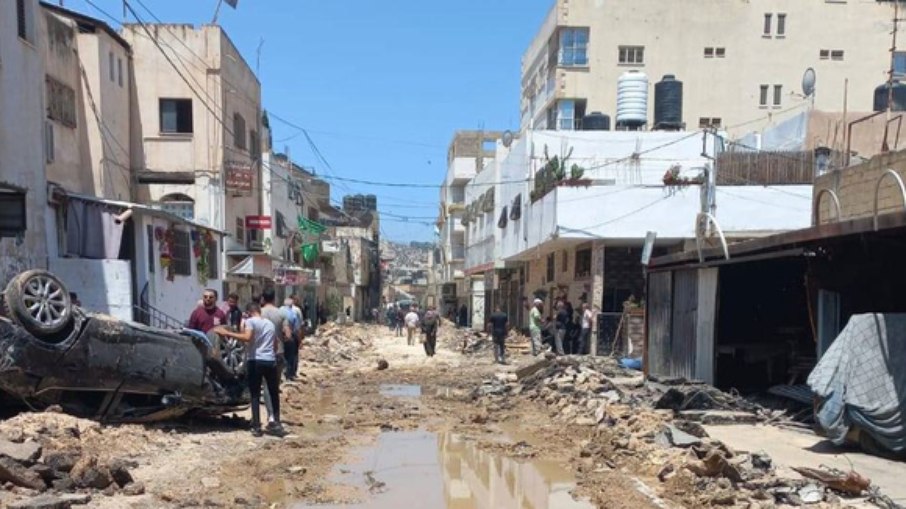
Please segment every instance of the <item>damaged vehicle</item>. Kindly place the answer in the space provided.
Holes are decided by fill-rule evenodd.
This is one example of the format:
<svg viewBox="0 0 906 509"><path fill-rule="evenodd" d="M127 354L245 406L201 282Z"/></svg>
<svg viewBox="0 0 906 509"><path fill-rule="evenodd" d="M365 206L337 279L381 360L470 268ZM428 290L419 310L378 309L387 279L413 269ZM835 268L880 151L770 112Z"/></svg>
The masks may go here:
<svg viewBox="0 0 906 509"><path fill-rule="evenodd" d="M219 414L248 406L248 396L241 358L235 344L221 350L213 348L207 337L195 331L168 331L85 311L71 302L70 293L59 278L46 270L31 270L19 274L10 281L0 299L0 389L9 400L39 409L56 404L68 413L104 421L119 422L146 422L172 418L191 413Z"/></svg>

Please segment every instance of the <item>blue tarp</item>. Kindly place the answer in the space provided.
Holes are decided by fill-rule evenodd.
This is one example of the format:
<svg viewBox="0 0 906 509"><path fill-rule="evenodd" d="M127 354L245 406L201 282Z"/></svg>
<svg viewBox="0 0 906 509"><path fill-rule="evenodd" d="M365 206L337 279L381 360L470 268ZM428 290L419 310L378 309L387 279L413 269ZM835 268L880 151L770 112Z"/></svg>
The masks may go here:
<svg viewBox="0 0 906 509"><path fill-rule="evenodd" d="M906 450L906 355L906 314L878 313L853 315L808 378L808 383L814 393L823 398L816 417L832 442L842 445L850 428L855 426L866 432L882 446L892 451L899 452Z"/></svg>

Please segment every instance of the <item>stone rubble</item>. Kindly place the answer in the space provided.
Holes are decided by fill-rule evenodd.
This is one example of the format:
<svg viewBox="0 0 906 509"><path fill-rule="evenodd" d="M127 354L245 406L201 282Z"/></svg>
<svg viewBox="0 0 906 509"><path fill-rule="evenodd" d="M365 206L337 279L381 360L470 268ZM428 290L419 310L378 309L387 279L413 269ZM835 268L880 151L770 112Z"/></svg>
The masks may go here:
<svg viewBox="0 0 906 509"><path fill-rule="evenodd" d="M517 371L516 376L497 375L473 390L471 397L490 408L508 403L516 395L540 402L550 409L550 417L556 423L593 428L593 438L583 445L581 456L587 462L579 468L586 471L627 468L649 475L662 483L662 488L689 507L721 506L758 507L809 504L833 506L843 497L867 497L874 500L869 483L817 482L811 479L790 479L777 476L769 455L761 451L751 453L732 451L722 443L707 436L702 425L714 422L776 422L784 416L705 384L680 381L645 382L641 373L621 368L614 359L567 356L540 360Z"/></svg>

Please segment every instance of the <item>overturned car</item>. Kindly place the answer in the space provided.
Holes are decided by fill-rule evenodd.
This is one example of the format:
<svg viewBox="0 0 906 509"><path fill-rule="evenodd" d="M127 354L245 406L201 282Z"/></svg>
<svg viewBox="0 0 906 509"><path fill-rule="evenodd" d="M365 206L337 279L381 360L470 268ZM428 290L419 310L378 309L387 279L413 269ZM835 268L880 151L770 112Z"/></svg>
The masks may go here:
<svg viewBox="0 0 906 509"><path fill-rule="evenodd" d="M189 413L217 414L248 406L248 393L237 346L216 350L204 335L193 331L168 331L85 311L74 305L65 286L55 275L43 270L32 270L18 274L8 283L0 301L0 391L8 400L36 408L58 405L68 413L105 421L124 422L146 422L177 417Z"/></svg>

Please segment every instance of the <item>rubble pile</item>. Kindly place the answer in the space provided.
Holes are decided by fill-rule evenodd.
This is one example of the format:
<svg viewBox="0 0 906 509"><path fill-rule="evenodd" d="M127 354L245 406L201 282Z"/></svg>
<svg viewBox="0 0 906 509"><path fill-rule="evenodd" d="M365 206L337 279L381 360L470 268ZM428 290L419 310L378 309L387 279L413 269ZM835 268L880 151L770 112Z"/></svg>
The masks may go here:
<svg viewBox="0 0 906 509"><path fill-rule="evenodd" d="M300 353L300 357L313 362L331 364L358 360L361 351L372 347L371 335L365 325L354 323L341 325L333 322L329 322L324 325L320 325L314 335L304 338Z"/></svg>
<svg viewBox="0 0 906 509"><path fill-rule="evenodd" d="M492 406L497 395L516 395L540 402L549 408L552 421L587 430L587 439L582 442L580 472L591 473L624 468L661 482L665 494L689 507L713 506L766 507L820 503L835 504L840 497L868 496L873 501L881 498L867 480L855 473L826 472L819 469L800 480L778 476L770 457L762 452L736 452L708 436L702 424L733 422L772 422L782 418L776 411L767 410L743 399L701 383L676 385L678 381L645 382L641 373L622 368L611 358L556 357L544 359L512 373L501 373L473 390L472 398L487 398Z"/></svg>
<svg viewBox="0 0 906 509"><path fill-rule="evenodd" d="M0 424L0 502L5 507L24 509L29 508L66 508L87 503L98 494L109 496L119 493L129 496L142 495L145 490L143 483L134 479L131 470L139 467L136 462L120 458L100 456L106 448L98 446L106 441L118 441L116 436L104 437L105 430L100 424L49 411L43 413L21 414Z"/></svg>
<svg viewBox="0 0 906 509"><path fill-rule="evenodd" d="M452 322L444 321L445 326L439 329L438 338L439 342L447 347L468 355L492 352L493 344L492 339L487 333L467 328L458 328ZM530 339L512 329L506 339L506 348L510 354L530 351L531 346Z"/></svg>

